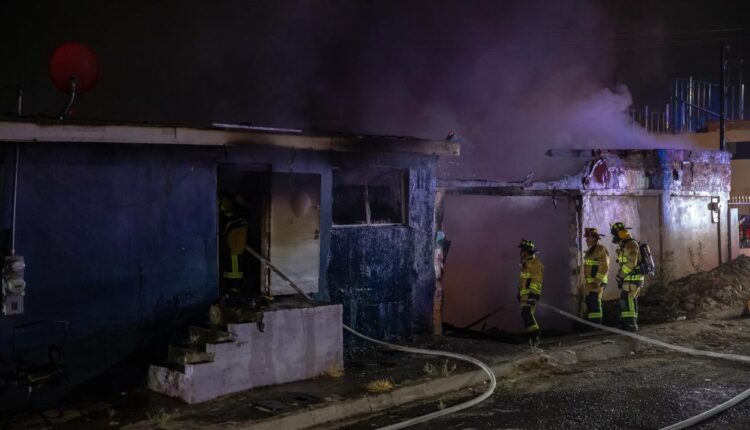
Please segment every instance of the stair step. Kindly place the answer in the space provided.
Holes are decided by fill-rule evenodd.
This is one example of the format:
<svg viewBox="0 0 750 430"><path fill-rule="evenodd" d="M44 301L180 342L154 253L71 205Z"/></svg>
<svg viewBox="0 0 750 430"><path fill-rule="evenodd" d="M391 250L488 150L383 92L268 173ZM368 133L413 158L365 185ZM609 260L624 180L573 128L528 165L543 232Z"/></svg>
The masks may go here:
<svg viewBox="0 0 750 430"><path fill-rule="evenodd" d="M208 362L212 362L214 359L214 354L189 348L185 348L174 345L169 345L167 362L178 364L192 364Z"/></svg>
<svg viewBox="0 0 750 430"><path fill-rule="evenodd" d="M155 366L160 367L161 367L182 373L185 373L186 365L187 364L181 363L174 363L166 361L161 363Z"/></svg>
<svg viewBox="0 0 750 430"><path fill-rule="evenodd" d="M209 320L211 325L222 325L238 323L246 323L262 321L263 316L263 312L257 310L253 310L245 308L234 307L218 304L213 304L209 310Z"/></svg>
<svg viewBox="0 0 750 430"><path fill-rule="evenodd" d="M226 331L217 329L194 326L189 326L189 345L198 345L210 343L220 343L233 341L232 335Z"/></svg>

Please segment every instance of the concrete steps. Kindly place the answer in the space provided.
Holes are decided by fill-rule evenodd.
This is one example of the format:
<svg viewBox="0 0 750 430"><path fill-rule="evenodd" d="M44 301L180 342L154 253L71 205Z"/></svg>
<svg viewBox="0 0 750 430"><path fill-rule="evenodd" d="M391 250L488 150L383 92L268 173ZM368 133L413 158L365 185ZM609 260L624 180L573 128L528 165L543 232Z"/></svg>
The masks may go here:
<svg viewBox="0 0 750 430"><path fill-rule="evenodd" d="M214 354L212 353L189 348L186 348L174 345L169 345L167 362L175 364L195 364L208 362L212 362L214 359Z"/></svg>
<svg viewBox="0 0 750 430"><path fill-rule="evenodd" d="M166 364L149 366L149 389L192 403L202 402L230 393L256 387L300 380L315 377L332 368L343 369L342 305L322 305L313 307L269 309L262 313L255 312L254 322L227 323L224 330L221 325L209 327L190 326L188 333L169 346L169 358ZM230 319L237 315L252 316L250 312L227 312L222 310L221 314Z"/></svg>
<svg viewBox="0 0 750 430"><path fill-rule="evenodd" d="M188 343L191 345L198 345L212 343L230 342L234 340L232 335L228 331L219 329L196 326L189 326L189 334Z"/></svg>

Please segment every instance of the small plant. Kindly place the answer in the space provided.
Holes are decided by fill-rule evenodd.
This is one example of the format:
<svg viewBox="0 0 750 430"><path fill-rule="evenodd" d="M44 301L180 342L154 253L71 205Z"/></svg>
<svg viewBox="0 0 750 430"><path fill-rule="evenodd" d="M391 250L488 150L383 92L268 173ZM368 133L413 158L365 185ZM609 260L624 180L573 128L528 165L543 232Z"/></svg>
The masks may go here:
<svg viewBox="0 0 750 430"><path fill-rule="evenodd" d="M422 370L430 376L437 376L439 372L436 366L435 366L429 362L426 362Z"/></svg>
<svg viewBox="0 0 750 430"><path fill-rule="evenodd" d="M392 391L394 388L393 382L387 379L378 379L380 380L375 380L367 384L366 388L369 392L376 393L383 393Z"/></svg>
<svg viewBox="0 0 750 430"><path fill-rule="evenodd" d="M446 359L441 368L441 375L445 377L449 376L456 370L457 366L454 362L451 366L449 363L447 359Z"/></svg>
<svg viewBox="0 0 750 430"><path fill-rule="evenodd" d="M328 366L324 372L325 375L329 377L335 378L339 378L344 376L344 370L337 365L337 364L334 363L329 366Z"/></svg>
<svg viewBox="0 0 750 430"><path fill-rule="evenodd" d="M441 400L437 405L438 410L442 410L446 408L446 406L445 402Z"/></svg>
<svg viewBox="0 0 750 430"><path fill-rule="evenodd" d="M146 412L147 418L156 424L157 428L167 430L172 428L170 423L177 414L175 413L169 413L164 409L159 409L155 415L152 416Z"/></svg>
<svg viewBox="0 0 750 430"><path fill-rule="evenodd" d="M439 375L445 377L450 376L454 372L457 367L457 364L449 364L449 361L447 359L438 367L429 362L426 362L423 368L424 372L431 376L437 376Z"/></svg>

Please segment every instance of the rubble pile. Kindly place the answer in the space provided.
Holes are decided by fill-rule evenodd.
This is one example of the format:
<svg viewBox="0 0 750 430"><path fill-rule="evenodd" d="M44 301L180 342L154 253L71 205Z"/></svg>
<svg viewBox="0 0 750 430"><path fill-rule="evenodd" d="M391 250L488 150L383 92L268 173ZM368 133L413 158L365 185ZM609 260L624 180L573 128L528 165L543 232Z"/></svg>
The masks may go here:
<svg viewBox="0 0 750 430"><path fill-rule="evenodd" d="M674 281L664 284L656 284L647 289L639 301L639 316L642 322L660 322L673 321L682 317L690 318L715 316L720 311L742 307L750 298L750 258L742 255L736 259L709 271L695 273Z"/></svg>

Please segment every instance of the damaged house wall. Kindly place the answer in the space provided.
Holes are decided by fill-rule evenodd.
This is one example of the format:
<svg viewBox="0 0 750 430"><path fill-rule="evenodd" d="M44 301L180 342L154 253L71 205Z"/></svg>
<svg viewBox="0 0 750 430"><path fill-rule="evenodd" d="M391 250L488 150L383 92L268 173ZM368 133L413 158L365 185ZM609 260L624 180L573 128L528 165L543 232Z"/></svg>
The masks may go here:
<svg viewBox="0 0 750 430"><path fill-rule="evenodd" d="M446 195L489 196L512 207L524 208L523 200L538 195L564 202L567 198L567 247L556 245L568 251L568 259L546 259L544 252L541 257L546 266L560 263L570 274L562 283L567 283L570 294L555 297L543 293L543 297L555 306L573 310L583 305L580 290L582 283L582 254L586 247L583 232L584 227L596 227L607 236L602 243L610 250L612 268L604 299L616 299L618 295L614 273L617 267L615 247L609 234L610 222L621 221L631 227L634 238L649 244L657 266L657 280L670 280L698 270L710 269L729 258L730 244L726 203L729 195L730 154L725 152L693 150L551 150L547 154L556 157L574 157L586 159L584 169L552 182L503 182L479 180L440 180L438 186ZM454 252L462 250L459 241L472 242L451 231L446 231L454 243L446 270L446 302L466 291L460 275L451 273L456 261L467 257ZM526 209L504 214L491 224L482 235L494 236L504 232L503 224L518 225L518 218L534 220L533 206ZM516 309L510 305L505 314L515 314L516 319L507 316L493 320L499 330L516 331L520 324ZM447 304L448 315L461 323L481 317L483 313L474 308L460 310L466 320L459 319L451 304ZM539 314L542 327L566 330L570 324L560 324ZM448 220L452 211L465 215L467 205L450 206L446 197L445 213ZM544 290L560 280L545 275ZM526 234L527 228L510 229L515 234ZM496 285L502 280L490 280L488 284ZM563 229L550 228L547 230L558 232ZM535 241L545 243L543 236ZM504 249L513 248L509 242ZM485 270L495 270L488 266Z"/></svg>
<svg viewBox="0 0 750 430"><path fill-rule="evenodd" d="M0 358L9 362L12 328L27 322L56 319L70 322L66 352L70 386L76 385L159 339L166 341L173 329L195 315L202 315L218 296L217 231L217 169L227 165L278 174L314 174L320 176L320 231L315 233L319 241L318 300L344 304L346 318L355 328L380 337L430 329L434 275L432 268L435 155L402 151L410 142L419 147L415 152L428 152L431 147L428 141L382 138L382 153L360 139L362 154L348 147L344 151L299 149L275 146L284 134L236 134L247 146L209 146L194 141L189 145L119 144L106 141L110 129L82 126L64 129L105 140L86 144L71 139L59 144L52 129L37 127L49 143L20 141L16 250L26 258L26 293L24 314L0 318ZM408 221L405 225L333 227L332 171L342 168L373 167L399 168L405 173ZM11 226L12 186L15 141L3 135L3 143L2 226L7 232ZM155 128L142 127L136 130L159 139L193 135L183 129L168 135ZM311 137L333 149L354 139ZM7 125L9 133L25 133L27 124ZM122 126L116 139L130 139L130 130ZM306 144L306 137L291 135L288 142ZM195 136L211 139L215 132L199 130ZM44 336L26 341L45 345ZM251 144L255 137L270 144Z"/></svg>
<svg viewBox="0 0 750 430"><path fill-rule="evenodd" d="M582 217L584 226L591 226L607 232L610 221L622 221L631 228L633 237L650 245L657 267L657 278L647 278L647 282L668 281L699 270L708 270L729 259L729 241L727 225L726 204L729 195L730 171L730 154L716 151L654 150L650 151L612 151L600 153L607 167L606 173L600 173L598 181L593 174L582 192ZM618 294L614 278L610 275L610 281L604 299L616 299ZM613 256L616 248L608 234L605 244ZM716 211L711 209L712 202L721 203Z"/></svg>
<svg viewBox="0 0 750 430"><path fill-rule="evenodd" d="M521 332L523 328L516 297L519 280L519 250L517 246L522 238L533 240L540 252L539 257L544 265L543 297L551 303L571 302L569 271L569 244L574 243L567 232L570 224L567 198L563 196L554 201L549 196L500 196L447 194L444 199L446 236L451 242L443 283L445 291L444 320L452 325L463 327L499 308L503 308L473 329L496 327L509 332ZM567 329L570 325L569 320L543 308L538 308L537 316L547 328L556 327ZM565 309L576 313L576 308L571 305Z"/></svg>
<svg viewBox="0 0 750 430"><path fill-rule="evenodd" d="M435 278L433 265L434 233L433 223L435 195L435 157L381 155L376 160L356 155L340 155L332 162L341 169L358 169L368 165L404 170L407 202L405 223L398 225L350 225L334 226L331 231L331 249L327 275L327 283L333 302L344 303L344 321L366 334L382 338L391 338L409 332L426 332L431 330L432 303L435 285Z"/></svg>

